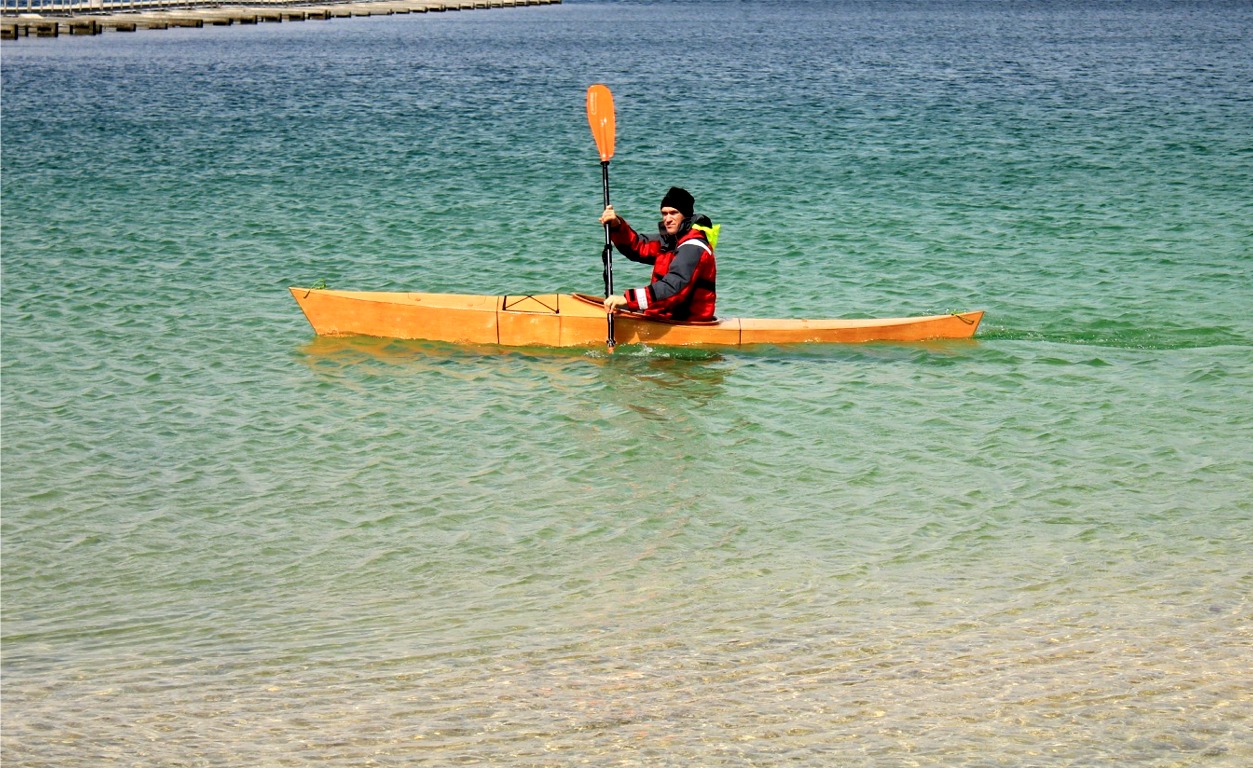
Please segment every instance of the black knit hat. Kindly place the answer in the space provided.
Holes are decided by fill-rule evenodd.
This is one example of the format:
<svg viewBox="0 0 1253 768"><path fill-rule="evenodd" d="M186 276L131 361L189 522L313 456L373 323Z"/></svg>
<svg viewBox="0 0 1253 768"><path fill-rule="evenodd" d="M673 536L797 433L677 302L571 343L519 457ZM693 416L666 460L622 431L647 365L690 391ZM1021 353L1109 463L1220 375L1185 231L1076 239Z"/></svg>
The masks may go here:
<svg viewBox="0 0 1253 768"><path fill-rule="evenodd" d="M684 189L677 187L671 187L661 201L661 207L671 207L683 214L684 218L689 218L693 215L694 209L694 199L692 195Z"/></svg>

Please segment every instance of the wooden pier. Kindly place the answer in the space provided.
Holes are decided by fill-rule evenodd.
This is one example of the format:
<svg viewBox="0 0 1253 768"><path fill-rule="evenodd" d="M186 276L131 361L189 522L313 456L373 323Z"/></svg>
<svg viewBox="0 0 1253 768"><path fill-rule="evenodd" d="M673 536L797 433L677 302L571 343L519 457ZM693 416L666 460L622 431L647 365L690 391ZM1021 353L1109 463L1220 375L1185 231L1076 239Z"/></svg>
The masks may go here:
<svg viewBox="0 0 1253 768"><path fill-rule="evenodd" d="M370 0L355 2L312 3L307 1L258 0L237 5L220 3L175 2L171 0L86 0L46 3L35 6L5 7L0 23L0 40L16 40L22 37L58 37L64 35L96 35L105 32L129 32L186 27L226 26L236 24L253 24L416 13L438 12L560 4L561 0Z"/></svg>

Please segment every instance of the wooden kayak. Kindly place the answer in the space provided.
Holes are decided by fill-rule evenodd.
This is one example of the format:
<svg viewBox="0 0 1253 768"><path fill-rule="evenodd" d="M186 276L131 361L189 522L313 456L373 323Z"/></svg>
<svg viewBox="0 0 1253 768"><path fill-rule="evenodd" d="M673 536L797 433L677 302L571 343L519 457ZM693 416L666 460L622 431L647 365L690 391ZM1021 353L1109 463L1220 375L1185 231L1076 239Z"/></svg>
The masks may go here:
<svg viewBox="0 0 1253 768"><path fill-rule="evenodd" d="M606 343L606 316L600 298L578 294L535 294L496 296L426 293L347 291L291 287L291 292L317 335L359 335L388 338L515 346L592 347ZM742 346L760 344L856 343L874 341L905 342L938 339L965 339L973 336L984 314L980 311L930 316L887 319L725 319L708 322L684 323L663 321L630 312L619 312L615 319L615 337L618 344Z"/></svg>

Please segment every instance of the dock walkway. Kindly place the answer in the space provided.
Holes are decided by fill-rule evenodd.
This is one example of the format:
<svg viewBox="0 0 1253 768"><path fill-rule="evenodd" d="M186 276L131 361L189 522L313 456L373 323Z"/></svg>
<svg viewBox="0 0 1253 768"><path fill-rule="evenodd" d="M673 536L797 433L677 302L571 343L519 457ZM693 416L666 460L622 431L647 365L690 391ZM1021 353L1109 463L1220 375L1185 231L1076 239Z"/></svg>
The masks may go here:
<svg viewBox="0 0 1253 768"><path fill-rule="evenodd" d="M105 31L128 32L185 27L225 26L237 24L334 19L365 16L454 11L559 4L562 0L372 0L318 3L307 0L253 0L236 4L229 3L164 0L71 0L44 2L27 1L14 6L5 5L0 22L0 40L15 40L21 37L58 37L62 35L97 35Z"/></svg>

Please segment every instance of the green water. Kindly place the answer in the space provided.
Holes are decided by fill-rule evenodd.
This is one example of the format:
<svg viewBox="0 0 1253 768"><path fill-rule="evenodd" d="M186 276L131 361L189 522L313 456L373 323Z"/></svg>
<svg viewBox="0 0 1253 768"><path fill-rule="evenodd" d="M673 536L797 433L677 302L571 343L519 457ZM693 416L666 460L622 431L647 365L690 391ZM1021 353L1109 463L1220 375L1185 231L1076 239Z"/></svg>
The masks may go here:
<svg viewBox="0 0 1253 768"><path fill-rule="evenodd" d="M2 520L3 760L6 766L469 765L1245 766L1253 759L1253 565L1253 194L1253 14L1244 3L718 2L567 2L555 7L5 42L2 52ZM600 291L600 169L583 110L586 85L603 80L614 90L619 135L611 175L615 206L646 228L666 186L683 184L719 223L720 316L869 317L986 309L974 342L741 350L523 350L314 336L285 288L322 280L337 288L478 293ZM644 284L644 269L618 261L618 287Z"/></svg>

